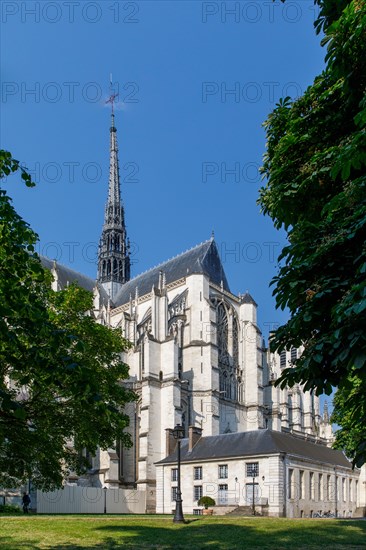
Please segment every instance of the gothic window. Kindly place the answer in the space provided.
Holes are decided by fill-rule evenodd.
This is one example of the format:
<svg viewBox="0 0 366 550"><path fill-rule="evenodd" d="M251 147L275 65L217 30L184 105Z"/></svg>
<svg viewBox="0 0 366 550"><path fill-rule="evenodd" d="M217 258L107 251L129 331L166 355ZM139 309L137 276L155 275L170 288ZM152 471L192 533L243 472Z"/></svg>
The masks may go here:
<svg viewBox="0 0 366 550"><path fill-rule="evenodd" d="M229 317L227 309L221 301L217 307L217 339L219 371L219 389L223 397L227 399L235 400L239 400L239 387L238 383L239 363L239 328L235 313ZM231 333L232 339L232 346L230 345L231 356L229 352L229 333ZM242 397L242 388L240 388L240 397Z"/></svg>
<svg viewBox="0 0 366 550"><path fill-rule="evenodd" d="M225 371L221 371L220 369L220 375L219 373L220 381L220 393L222 393L226 398L227 388L227 372Z"/></svg>
<svg viewBox="0 0 366 550"><path fill-rule="evenodd" d="M244 385L243 380L241 376L238 376L237 383L238 384L237 389L237 400L241 403L245 402L244 401Z"/></svg>
<svg viewBox="0 0 366 550"><path fill-rule="evenodd" d="M228 372L229 368L228 343L228 319L225 307L221 302L217 309L217 337L218 355L220 374L219 376L220 380L220 390L224 397L228 398Z"/></svg>
<svg viewBox="0 0 366 550"><path fill-rule="evenodd" d="M143 377L145 369L144 358L144 343L145 342L141 341L140 346L139 361L140 379Z"/></svg>
<svg viewBox="0 0 366 550"><path fill-rule="evenodd" d="M237 320L234 317L233 322L233 360L235 365L238 365L239 361L239 329Z"/></svg>
<svg viewBox="0 0 366 550"><path fill-rule="evenodd" d="M234 400L237 399L238 395L238 389L237 378L235 374L233 373L231 376L231 394L230 398Z"/></svg>
<svg viewBox="0 0 366 550"><path fill-rule="evenodd" d="M289 427L291 427L293 423L293 410L292 395L289 395L288 398L288 415Z"/></svg>
<svg viewBox="0 0 366 550"><path fill-rule="evenodd" d="M223 357L227 356L228 352L228 320L226 311L224 306L221 302L217 309L217 343L219 352L219 356Z"/></svg>

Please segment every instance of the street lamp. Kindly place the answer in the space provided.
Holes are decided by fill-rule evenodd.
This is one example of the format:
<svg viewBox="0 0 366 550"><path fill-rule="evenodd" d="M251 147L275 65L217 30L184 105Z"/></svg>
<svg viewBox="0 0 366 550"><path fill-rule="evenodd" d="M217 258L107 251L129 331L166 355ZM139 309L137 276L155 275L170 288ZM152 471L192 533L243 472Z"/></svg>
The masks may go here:
<svg viewBox="0 0 366 550"><path fill-rule="evenodd" d="M253 478L252 480L253 484L252 493L252 515L255 516L255 477L253 474Z"/></svg>
<svg viewBox="0 0 366 550"><path fill-rule="evenodd" d="M255 510L255 479L257 475L257 473L255 465L253 464L247 473L248 478L249 477L252 477L252 514L254 517L256 513Z"/></svg>
<svg viewBox="0 0 366 550"><path fill-rule="evenodd" d="M183 514L182 506L181 483L181 471L180 458L181 444L181 440L184 436L184 428L179 424L177 424L172 432L175 440L177 440L177 480L178 484L177 487L177 491L176 506L173 521L175 523L183 523L185 522Z"/></svg>
<svg viewBox="0 0 366 550"><path fill-rule="evenodd" d="M103 487L104 497L104 514L108 513L107 512L107 487L105 486Z"/></svg>

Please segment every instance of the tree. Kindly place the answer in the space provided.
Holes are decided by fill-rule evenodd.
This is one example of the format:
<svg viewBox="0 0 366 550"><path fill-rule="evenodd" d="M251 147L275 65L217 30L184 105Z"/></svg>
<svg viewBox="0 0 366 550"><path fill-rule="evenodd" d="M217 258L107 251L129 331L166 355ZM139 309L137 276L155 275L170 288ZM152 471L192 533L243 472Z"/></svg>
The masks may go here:
<svg viewBox="0 0 366 550"><path fill-rule="evenodd" d="M334 385L340 392L335 404L347 412L347 428L356 427L358 416L366 405L366 192L366 7L365 0L314 0L320 7L320 15L315 24L317 32L324 31L323 45L327 45L326 68L298 100L282 99L265 122L268 141L262 170L268 181L260 192L259 202L263 212L272 218L276 227L287 230L288 241L279 258L279 273L273 280L277 307L290 310L290 320L277 330L270 344L273 352L304 344L304 352L292 368L285 369L278 383L282 386L303 383L306 390L330 394ZM366 428L363 427L351 454L358 466L366 460ZM344 436L338 436L339 445Z"/></svg>
<svg viewBox="0 0 366 550"><path fill-rule="evenodd" d="M352 376L348 384L344 384L336 393L333 404L334 408L331 419L335 423L342 427L336 433L336 447L344 450L347 456L352 457L357 456L356 464L361 466L363 462L362 457L366 447L365 438L366 408L365 410L365 386L359 376Z"/></svg>
<svg viewBox="0 0 366 550"><path fill-rule="evenodd" d="M212 497L208 496L202 496L198 501L198 505L200 506L204 506L206 510L210 506L215 506L216 504L216 502Z"/></svg>
<svg viewBox="0 0 366 550"><path fill-rule="evenodd" d="M130 436L123 430L128 424L128 418L123 412L124 403L134 400L135 395L121 384L128 375L128 368L121 360L121 354L129 346L118 331L96 323L90 313L93 308L93 295L74 285L58 293L51 290L51 274L43 268L34 247L38 238L30 227L16 212L7 193L0 189L0 486L11 487L30 478L37 487L47 489L59 487L70 470L81 472L89 465L81 455L83 447L93 454L98 446L105 448L113 446L117 438L127 446L131 445ZM7 152L0 150L0 177L22 170L22 178L28 186L32 186L31 178Z"/></svg>

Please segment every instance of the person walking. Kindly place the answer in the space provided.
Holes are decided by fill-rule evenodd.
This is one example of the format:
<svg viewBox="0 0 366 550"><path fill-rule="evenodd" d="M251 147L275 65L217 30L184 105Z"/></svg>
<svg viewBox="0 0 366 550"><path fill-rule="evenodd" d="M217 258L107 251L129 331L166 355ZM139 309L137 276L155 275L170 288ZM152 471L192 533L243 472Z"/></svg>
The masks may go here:
<svg viewBox="0 0 366 550"><path fill-rule="evenodd" d="M29 513L29 505L31 501L30 497L29 496L25 491L22 498L23 510L24 514Z"/></svg>

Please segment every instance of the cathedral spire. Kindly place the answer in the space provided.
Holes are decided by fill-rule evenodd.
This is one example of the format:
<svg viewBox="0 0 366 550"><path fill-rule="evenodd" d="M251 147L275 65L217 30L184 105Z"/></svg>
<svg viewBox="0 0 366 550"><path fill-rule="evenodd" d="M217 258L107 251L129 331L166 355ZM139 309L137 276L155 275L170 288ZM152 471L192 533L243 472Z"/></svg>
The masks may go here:
<svg viewBox="0 0 366 550"><path fill-rule="evenodd" d="M108 196L105 211L104 222L99 246L98 259L98 281L105 289L108 293L112 301L124 283L130 279L130 255L129 246L127 239L124 215L124 209L121 201L118 156L117 131L115 125L114 104L117 94L112 94L107 102L112 104L110 135L110 160L109 177Z"/></svg>

